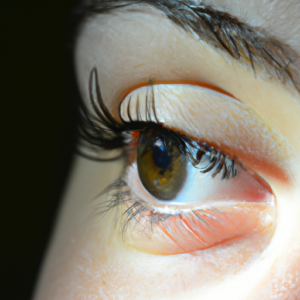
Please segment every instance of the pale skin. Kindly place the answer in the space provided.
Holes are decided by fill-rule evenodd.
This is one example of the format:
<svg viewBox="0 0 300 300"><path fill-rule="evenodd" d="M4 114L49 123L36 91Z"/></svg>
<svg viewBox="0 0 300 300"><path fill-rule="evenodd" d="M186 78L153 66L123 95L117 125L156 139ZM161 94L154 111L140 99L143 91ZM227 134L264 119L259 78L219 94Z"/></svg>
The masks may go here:
<svg viewBox="0 0 300 300"><path fill-rule="evenodd" d="M284 84L259 72L256 77L251 69L218 50L190 36L175 26L160 13L152 9L139 7L139 11L115 11L111 14L95 16L85 24L77 40L75 61L79 86L84 100L88 102L88 79L93 66L98 66L99 80L104 101L112 112L123 94L133 87L148 82L150 76L159 81L176 82L170 87L176 91L178 82L189 81L216 86L232 95L256 113L255 119L262 122L253 133L260 144L252 143L253 149L266 149L253 157L236 146L236 139L246 146L248 140L238 135L242 127L247 125L240 123L235 129L233 120L222 133L223 126L216 126L218 111L214 110L216 116L211 115L206 123L202 123L197 112L201 103L189 88L183 89L175 100L167 91L165 99L160 99L159 116L171 128L175 128L196 138L203 137L231 150L264 178L272 188L277 200L277 219L274 233L265 232L258 235L233 241L228 244L192 253L172 255L160 255L142 252L124 242L113 222L111 213L104 217L96 216L97 206L105 197L95 198L104 188L119 176L123 167L123 161L98 163L76 156L55 230L35 295L35 300L62 299L191 299L299 299L300 291L300 127L300 94L291 83ZM210 3L226 8L232 14L253 26L264 29L279 40L290 45L300 55L300 36L296 34L300 26L300 7L298 1L253 1L215 0ZM193 111L183 112L184 107L193 106ZM166 101L172 102L172 110L165 105ZM262 128L266 128L268 134L263 135Z"/></svg>

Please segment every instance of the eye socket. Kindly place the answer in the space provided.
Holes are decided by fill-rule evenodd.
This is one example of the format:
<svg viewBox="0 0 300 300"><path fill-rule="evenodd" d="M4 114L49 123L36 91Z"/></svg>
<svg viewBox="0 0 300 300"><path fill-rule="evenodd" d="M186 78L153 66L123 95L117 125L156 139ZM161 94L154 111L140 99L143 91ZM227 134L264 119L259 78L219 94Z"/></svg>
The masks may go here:
<svg viewBox="0 0 300 300"><path fill-rule="evenodd" d="M157 199L166 201L174 199L184 185L187 175L187 158L180 148L182 148L178 139L168 131L162 128L160 131L153 129L146 130L141 133L138 144L137 159L139 177L145 189Z"/></svg>
<svg viewBox="0 0 300 300"><path fill-rule="evenodd" d="M269 233L273 232L276 216L275 197L269 185L258 175L240 164L238 160L202 141L191 138L162 126L167 126L161 118L162 110L156 108L156 103L164 103L164 101L156 101L153 86L128 96L118 106L118 121L109 113L101 97L96 70L93 70L90 80L91 99L97 118L92 118L88 112L84 111L87 120L83 123L82 130L88 136L87 140L93 145L101 145L106 149L125 148L128 160L128 165L122 177L110 186L111 200L103 205L103 213L122 204L122 233L124 241L137 249L154 254L168 254L185 253L209 248L230 240L252 234ZM98 103L94 102L93 84L93 73ZM101 133L99 138L99 128L101 128ZM140 137L137 145L137 136ZM219 105L224 106L223 102Z"/></svg>

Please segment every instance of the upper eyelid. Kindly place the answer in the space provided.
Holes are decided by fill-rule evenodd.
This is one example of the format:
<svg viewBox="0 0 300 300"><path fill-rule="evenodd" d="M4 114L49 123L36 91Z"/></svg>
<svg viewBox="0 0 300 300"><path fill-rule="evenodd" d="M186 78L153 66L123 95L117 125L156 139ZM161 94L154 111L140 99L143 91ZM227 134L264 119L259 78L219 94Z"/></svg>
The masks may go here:
<svg viewBox="0 0 300 300"><path fill-rule="evenodd" d="M289 168L291 168L289 157L294 157L295 153L291 146L287 143L269 126L264 121L255 111L244 102L228 98L226 95L222 96L218 93L212 92L212 94L206 89L191 87L187 93L186 86L181 87L173 94L173 88L178 89L173 85L162 85L160 86L155 86L155 97L157 104L157 109L159 120L162 120L164 127L180 133L191 138L196 138L196 140L204 141L227 154L238 157L241 162L267 178L275 178L283 182L289 182L291 177L287 174ZM144 88L135 90L133 94L138 94L143 95L147 89ZM172 96L162 96L164 91ZM194 126L187 126L189 122ZM168 109L170 103L172 110ZM189 113L192 109L193 113Z"/></svg>
<svg viewBox="0 0 300 300"><path fill-rule="evenodd" d="M294 157L294 151L288 143L280 139L281 143L274 151L273 143L278 144L277 138L280 138L277 133L272 131L257 114L249 114L247 109L246 114L250 119L245 121L255 122L260 130L253 132L252 126L247 126L242 122L243 130L223 131L227 128L223 126L220 131L211 131L211 123L215 119L204 115L200 120L206 123L201 125L201 132L193 127L183 129L178 126L178 120L167 116L168 122L165 127L174 131L207 143L223 152L231 157L238 157L243 164L251 168L255 172L259 172L265 178L271 178L278 180L282 183L289 183L291 178L290 175L291 161L290 157ZM80 143L76 151L80 154L96 161L109 161L126 156L125 148L128 144L124 132L138 130L135 122L134 126L127 126L116 119L108 110L103 101L101 94L96 67L94 67L90 74L89 87L89 93L95 109L89 110L90 105L83 99L81 99L81 117L79 120L79 132L80 142L84 140L83 147ZM161 106L165 101L157 101L159 106L159 119L167 112ZM178 114L189 108L181 105L187 105L183 102L175 107ZM255 136L257 141L249 146L248 139L249 134ZM268 137L268 142L263 144L263 148L259 143L260 139ZM103 152L103 150L113 150L119 148L119 153ZM241 108L237 108L238 111L244 106L238 101L231 99ZM141 122L141 127L145 128L148 124L145 122ZM109 118L103 117L103 111L104 110ZM106 158L110 153L116 156ZM93 154L90 152L86 153L86 149L91 150ZM206 101L212 101L209 96ZM215 118L219 116L215 111ZM203 109L210 106L204 105ZM233 119L235 125L237 120ZM102 111L99 107L105 108ZM187 120L193 116L188 116ZM223 118L223 122L227 121Z"/></svg>
<svg viewBox="0 0 300 300"><path fill-rule="evenodd" d="M79 137L83 139L92 145L108 149L121 148L125 146L123 133L127 131L138 131L149 126L150 124L155 127L162 126L157 118L155 106L153 86L152 84L148 86L147 90L145 110L145 120L142 119L139 107L139 99L137 99L136 111L135 111L137 119L134 121L131 115L130 104L131 99L130 97L127 108L125 111L129 120L129 122L124 119L121 112L122 105L125 99L120 102L118 108L118 115L120 122L118 122L108 110L101 95L97 68L95 66L90 73L89 88L90 99L93 113L90 113L85 103L81 100L81 110L82 116L79 123ZM108 143L109 137L106 132L103 139L100 133L106 130L111 133L112 137L115 133L114 139L120 142L112 142L112 146ZM77 153L87 158L100 161L111 161L111 159L99 159L90 157L78 148L77 149ZM179 134L185 141L185 143L193 142L192 139L183 134ZM213 148L227 158L229 156L216 148ZM101 125L97 127L97 123L100 123ZM202 145L207 145L204 141ZM93 133L97 133L94 136ZM209 144L208 147L212 147Z"/></svg>
<svg viewBox="0 0 300 300"><path fill-rule="evenodd" d="M121 122L120 124L110 113L107 109L102 98L99 84L97 68L94 67L90 75L89 85L92 107L98 118L98 121L102 122L104 126L102 129L103 131L107 130L115 131L116 135L116 139L120 139L119 147L126 146L125 138L122 134L129 131L138 131L150 127L162 127L157 117L156 113L153 86L152 84L148 86L145 99L145 120L142 119L140 111L139 98L137 98L136 111L135 111L137 120L134 121L131 115L130 105L131 103L131 98L129 98L125 112L130 122L126 121L121 112L122 105L125 99L119 103L118 110L118 116ZM201 141L196 142L189 138L185 135L179 134L171 130L168 130L181 142L182 149L189 158L192 164L196 165L200 163L203 155L217 154L218 158L217 160L209 161L206 167L200 172L205 173L214 168L213 178L217 174L222 171L222 179L226 178L228 179L237 175L235 167L235 161L237 157L232 158L227 154L220 150L211 146L205 142ZM94 80L95 86L94 86L98 103L96 103L93 93L93 78ZM85 108L83 108L88 121L91 120ZM106 141L109 145L110 140L103 139L102 143L104 146ZM83 124L82 124L81 128L84 133L87 133ZM220 168L219 162L220 160L224 162ZM88 140L89 136L81 136L87 140ZM111 148L116 147L114 141ZM191 151L192 148L197 150L197 152ZM199 152L202 153L199 159L198 155ZM97 138L99 141L99 136Z"/></svg>

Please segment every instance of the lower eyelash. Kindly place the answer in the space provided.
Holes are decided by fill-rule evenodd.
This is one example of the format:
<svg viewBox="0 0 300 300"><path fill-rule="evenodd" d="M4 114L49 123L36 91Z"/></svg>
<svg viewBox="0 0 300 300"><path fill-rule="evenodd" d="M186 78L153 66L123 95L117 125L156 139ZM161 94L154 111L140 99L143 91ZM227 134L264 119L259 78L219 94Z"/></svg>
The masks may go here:
<svg viewBox="0 0 300 300"><path fill-rule="evenodd" d="M98 211L97 215L103 215L116 208L115 214L115 218L114 220L115 224L121 223L122 231L122 235L124 239L126 230L130 222L137 223L143 226L143 230L151 228L156 224L164 221L171 217L180 216L187 213L178 209L177 213L163 213L156 210L152 208L146 206L138 200L132 198L131 190L127 183L123 180L122 176L112 184L105 189L98 197L102 195L106 194L108 199L97 206L97 211ZM197 213L203 210L193 210L192 212L200 221L205 223ZM121 208L121 215L120 213L119 208Z"/></svg>
<svg viewBox="0 0 300 300"><path fill-rule="evenodd" d="M140 218L147 219L147 224L144 224L145 226L150 225L150 227L157 222L166 220L169 216L174 216L174 214L159 213L150 208L145 206L140 202L136 200L132 199L131 191L127 183L123 180L121 175L121 178L116 181L105 189L98 197L106 194L108 198L107 200L98 205L97 210L98 211L97 215L103 215L107 213L115 208L116 209L115 221L114 219L116 225L121 220L122 228L122 232L123 238L127 227L130 222L136 222L140 223ZM118 208L122 206L128 207L124 210L120 216Z"/></svg>

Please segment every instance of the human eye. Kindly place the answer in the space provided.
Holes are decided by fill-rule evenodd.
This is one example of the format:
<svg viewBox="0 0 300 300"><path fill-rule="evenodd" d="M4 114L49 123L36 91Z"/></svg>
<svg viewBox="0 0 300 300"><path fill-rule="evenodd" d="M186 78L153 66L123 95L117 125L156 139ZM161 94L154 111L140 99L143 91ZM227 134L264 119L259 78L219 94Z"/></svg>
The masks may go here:
<svg viewBox="0 0 300 300"><path fill-rule="evenodd" d="M88 1L87 14L79 29L75 50L75 69L81 98L78 132L79 136L76 156L39 289L37 299L234 299L297 299L299 292L299 228L300 144L299 136L300 116L298 35L291 29L285 37L273 20L292 24L282 13L283 7L296 12L296 6L286 3L281 6L276 1L270 5L255 2L240 1L236 6L232 0L224 0L228 8L219 10L203 2L162 0L140 1ZM243 23L242 11L247 12L247 23ZM223 1L213 0L212 4L220 5Z"/></svg>
<svg viewBox="0 0 300 300"><path fill-rule="evenodd" d="M152 84L152 78L149 86L138 88L126 95L119 104L117 111L118 121L109 112L103 101L96 67L90 73L90 102L91 112L83 111L80 132L83 139L91 145L96 145L109 150L120 149L125 155L126 166L120 178L110 186L108 199L97 207L100 215L114 209L117 216L117 227L121 226L122 236L125 242L139 250L154 254L171 254L186 253L209 248L233 239L268 231L272 233L274 229L276 213L274 193L266 181L246 166L233 154L224 152L203 140L187 136L174 128L170 129L164 119L165 115L160 103L167 107L168 95L177 89L188 92L203 105L212 105L204 102L210 100L221 109L226 106L241 113L247 108L225 92L218 92L211 88L185 84L181 85Z"/></svg>

